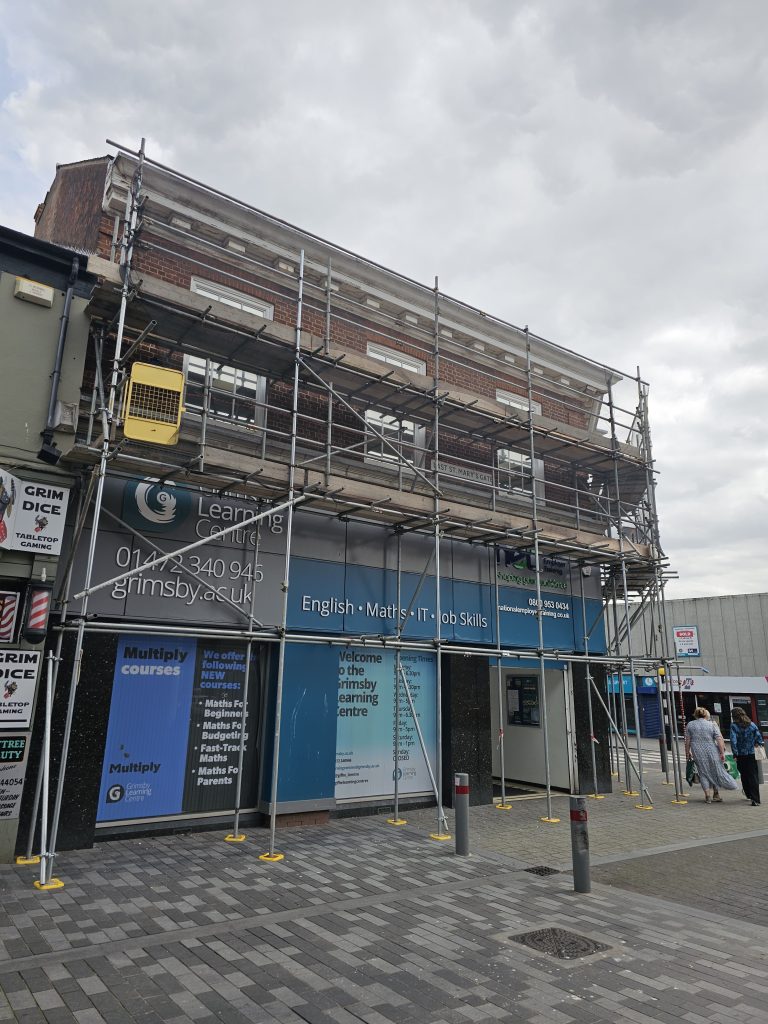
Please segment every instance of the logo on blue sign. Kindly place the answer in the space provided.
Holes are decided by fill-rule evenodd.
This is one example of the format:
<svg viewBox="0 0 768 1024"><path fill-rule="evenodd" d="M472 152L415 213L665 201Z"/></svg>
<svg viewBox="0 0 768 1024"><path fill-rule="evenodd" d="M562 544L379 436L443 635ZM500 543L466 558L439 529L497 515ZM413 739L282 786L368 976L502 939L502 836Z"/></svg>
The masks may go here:
<svg viewBox="0 0 768 1024"><path fill-rule="evenodd" d="M192 505L192 498L189 492L166 483L161 483L152 477L142 480L132 480L125 485L123 496L123 518L130 525L142 531L155 532L164 532L169 531L182 524L189 515Z"/></svg>

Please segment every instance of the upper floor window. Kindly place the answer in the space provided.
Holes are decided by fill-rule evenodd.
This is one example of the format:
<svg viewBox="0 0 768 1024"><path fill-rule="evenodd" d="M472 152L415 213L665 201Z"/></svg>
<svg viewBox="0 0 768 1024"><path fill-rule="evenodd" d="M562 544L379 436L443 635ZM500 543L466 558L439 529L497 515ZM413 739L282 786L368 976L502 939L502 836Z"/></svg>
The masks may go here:
<svg viewBox="0 0 768 1024"><path fill-rule="evenodd" d="M426 430L424 426L405 419L400 420L391 415L368 409L365 413L366 426L365 453L365 460L392 464L405 463L409 465L421 466L424 462L424 447Z"/></svg>
<svg viewBox="0 0 768 1024"><path fill-rule="evenodd" d="M536 458L532 461L529 454L510 449L499 448L496 455L498 488L502 491L532 494L535 485L535 494L542 502L544 499L544 485L545 477L543 460Z"/></svg>
<svg viewBox="0 0 768 1024"><path fill-rule="evenodd" d="M497 460L499 487L506 490L521 490L531 492L533 483L533 475L531 471L531 457L511 449L502 448L497 450Z"/></svg>
<svg viewBox="0 0 768 1024"><path fill-rule="evenodd" d="M424 375L426 371L426 363L423 361L386 346L377 345L373 343L367 343L367 355L372 358L416 374Z"/></svg>
<svg viewBox="0 0 768 1024"><path fill-rule="evenodd" d="M496 389L496 400L501 403L510 407L522 410L528 412L529 406L528 397L500 389ZM530 403L533 414L542 415L542 404L534 400Z"/></svg>
<svg viewBox="0 0 768 1024"><path fill-rule="evenodd" d="M197 277L192 277L190 287L192 292L201 296L267 320L272 320L274 316L274 309L273 305L225 286Z"/></svg>
<svg viewBox="0 0 768 1024"><path fill-rule="evenodd" d="M208 384L209 389L208 412L215 417L251 426L263 426L265 421L266 379L254 373L210 360ZM185 357L186 391L185 405L189 410L202 411L205 403L206 369L206 359L190 355Z"/></svg>

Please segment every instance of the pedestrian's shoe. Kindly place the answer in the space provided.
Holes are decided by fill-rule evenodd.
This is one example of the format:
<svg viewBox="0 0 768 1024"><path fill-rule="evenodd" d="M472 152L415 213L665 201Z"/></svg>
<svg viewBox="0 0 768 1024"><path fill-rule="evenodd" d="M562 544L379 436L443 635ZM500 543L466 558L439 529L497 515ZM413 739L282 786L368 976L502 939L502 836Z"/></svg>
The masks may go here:
<svg viewBox="0 0 768 1024"><path fill-rule="evenodd" d="M709 796L705 796L705 803L710 804L713 802L711 797Z"/></svg>
<svg viewBox="0 0 768 1024"><path fill-rule="evenodd" d="M759 803L753 800L751 803L751 806L760 806Z"/></svg>
<svg viewBox="0 0 768 1024"><path fill-rule="evenodd" d="M712 798L712 802L723 802L722 796L718 793L715 793Z"/></svg>

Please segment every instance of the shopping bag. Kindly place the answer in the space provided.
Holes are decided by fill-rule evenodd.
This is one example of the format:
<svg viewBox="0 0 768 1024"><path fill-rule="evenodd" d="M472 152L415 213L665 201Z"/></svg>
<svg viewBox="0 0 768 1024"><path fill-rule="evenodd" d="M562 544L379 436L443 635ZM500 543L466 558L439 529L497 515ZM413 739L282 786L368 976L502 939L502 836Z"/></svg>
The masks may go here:
<svg viewBox="0 0 768 1024"><path fill-rule="evenodd" d="M766 760L766 755L764 745L755 744L754 750L754 754L756 761L762 761Z"/></svg>
<svg viewBox="0 0 768 1024"><path fill-rule="evenodd" d="M692 759L688 759L686 766L686 780L691 787L699 781L695 763Z"/></svg>
<svg viewBox="0 0 768 1024"><path fill-rule="evenodd" d="M735 779L739 779L739 772L734 755L726 754L724 765L729 774Z"/></svg>

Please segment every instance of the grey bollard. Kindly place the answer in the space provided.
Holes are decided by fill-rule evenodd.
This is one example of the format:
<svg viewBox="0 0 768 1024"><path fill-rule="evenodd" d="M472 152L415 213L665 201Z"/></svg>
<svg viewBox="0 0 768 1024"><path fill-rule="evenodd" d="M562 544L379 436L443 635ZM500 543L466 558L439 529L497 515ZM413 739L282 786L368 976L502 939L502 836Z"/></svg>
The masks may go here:
<svg viewBox="0 0 768 1024"><path fill-rule="evenodd" d="M659 736L661 770L667 773L668 771L668 763L666 743L664 736Z"/></svg>
<svg viewBox="0 0 768 1024"><path fill-rule="evenodd" d="M469 777L467 773L455 774L454 781L455 838L455 855L469 856Z"/></svg>
<svg viewBox="0 0 768 1024"><path fill-rule="evenodd" d="M574 892L585 893L591 892L590 862L589 853L589 842L587 820L587 803L585 798L576 796L570 796L570 819L574 888Z"/></svg>

